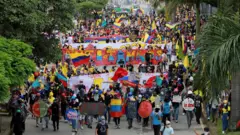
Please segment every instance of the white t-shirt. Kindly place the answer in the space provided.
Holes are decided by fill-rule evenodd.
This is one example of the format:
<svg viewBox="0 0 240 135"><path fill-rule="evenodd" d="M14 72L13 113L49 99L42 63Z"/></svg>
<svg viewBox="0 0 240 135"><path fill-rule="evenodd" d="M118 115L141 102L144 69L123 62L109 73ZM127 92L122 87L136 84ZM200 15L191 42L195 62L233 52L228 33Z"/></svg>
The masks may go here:
<svg viewBox="0 0 240 135"><path fill-rule="evenodd" d="M161 44L161 49L164 50L165 46L165 44Z"/></svg>
<svg viewBox="0 0 240 135"><path fill-rule="evenodd" d="M67 40L68 40L68 44L71 45L73 44L73 40L72 36L69 36Z"/></svg>

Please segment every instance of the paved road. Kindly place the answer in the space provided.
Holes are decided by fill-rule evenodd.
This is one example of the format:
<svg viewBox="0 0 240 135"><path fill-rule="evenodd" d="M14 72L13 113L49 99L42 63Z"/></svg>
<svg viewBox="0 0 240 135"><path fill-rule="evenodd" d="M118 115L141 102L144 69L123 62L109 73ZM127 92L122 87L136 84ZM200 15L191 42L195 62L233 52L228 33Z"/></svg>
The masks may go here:
<svg viewBox="0 0 240 135"><path fill-rule="evenodd" d="M61 121L60 123L60 127L59 131L54 132L53 129L51 122L50 121L49 128L43 131L42 132L40 127L38 128L35 127L35 120L31 118L28 118L26 122L26 133L25 131L24 135L71 135L71 128L68 124ZM129 130L128 128L127 130L127 122L125 117L121 117L120 129L115 129L114 126L114 122L111 122L109 126L109 135L139 135L141 130L141 125L136 122L136 120L134 121L133 128ZM193 129L197 129L199 132L202 129L200 125L197 125L195 119L193 120L192 124L193 124L191 128L189 130L187 127L186 116L184 116L181 114L179 118L179 123L172 122L172 127L174 128L175 134L176 135L194 135ZM95 129L89 129L85 126L84 125L84 129L79 131L78 135L94 135L94 134ZM143 129L144 133L143 135L153 135L153 130L149 127ZM95 121L92 127L96 127L96 119Z"/></svg>

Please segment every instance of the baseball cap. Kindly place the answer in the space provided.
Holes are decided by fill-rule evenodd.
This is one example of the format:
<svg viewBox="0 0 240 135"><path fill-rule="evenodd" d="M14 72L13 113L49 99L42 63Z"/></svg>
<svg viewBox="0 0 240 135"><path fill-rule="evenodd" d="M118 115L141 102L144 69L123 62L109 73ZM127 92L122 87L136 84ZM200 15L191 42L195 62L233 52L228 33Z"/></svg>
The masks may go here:
<svg viewBox="0 0 240 135"><path fill-rule="evenodd" d="M193 92L192 91L188 91L188 94L193 94Z"/></svg>

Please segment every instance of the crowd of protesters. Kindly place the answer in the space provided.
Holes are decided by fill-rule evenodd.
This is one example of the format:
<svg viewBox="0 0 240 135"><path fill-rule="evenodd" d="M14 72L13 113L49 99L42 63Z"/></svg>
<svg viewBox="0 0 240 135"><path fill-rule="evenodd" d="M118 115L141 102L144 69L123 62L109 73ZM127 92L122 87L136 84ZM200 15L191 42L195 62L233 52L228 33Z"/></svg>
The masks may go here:
<svg viewBox="0 0 240 135"><path fill-rule="evenodd" d="M127 36L134 34L138 38L128 38L112 42L135 42L142 39L146 32L155 38L151 43L161 43L167 40L167 44L171 42L171 47L165 46L166 54L166 59L163 64L155 65L151 64L151 62L142 64L136 66L129 63L122 63L114 65L110 67L105 66L101 69L90 62L89 65L83 65L77 68L67 62L62 64L58 63L49 69L45 67L33 74L32 78L27 81L24 92L18 90L13 93L9 104L12 111L12 124L15 135L22 135L25 129L25 121L29 113L32 114L32 108L33 104L41 100L47 104L48 108L46 116L42 117L31 116L36 119L36 127L41 126L42 130L49 128L49 120L51 117L54 131L60 130L59 121L61 117L67 122L66 113L67 108L72 108L78 111L78 107L85 102L103 102L107 107L105 116L93 116L80 114L78 121L82 130L85 125L91 129L94 117L98 122L95 135L108 135L108 126L112 121L110 113L111 111L110 107L111 99L123 99L124 104L128 105L128 101L136 101L137 105L137 109L143 101L147 101L152 104L153 110L150 116L146 118L142 118L136 113L136 119L138 123L143 123L143 127L152 127L155 135L174 135L174 130L171 126L172 122L179 123L178 118L182 100L189 98L193 99L195 107L194 111L190 111L191 115L195 114L197 124L200 124L200 121L202 109L203 95L200 91L193 87L193 83L194 69L189 68L184 66L183 62L178 56L174 61L169 57L176 56L176 45L177 41L181 41L181 36L184 35L184 40L189 51L186 55L195 49L194 38L196 31L196 13L190 8L186 6L177 9L177 13L174 19L180 24L173 28L166 27L167 21L167 17L162 14L158 15L154 12L149 16L144 14L140 15L126 15L125 20L121 25L120 29L114 29L112 26L118 16L114 12L110 15L104 14L101 15L94 11L94 19L88 20L80 21L73 33L66 34L62 43L68 46L75 42L83 43L85 37L115 35L115 34ZM156 77L151 87L127 87L126 91L122 91L122 84L117 82L112 84L107 90L102 90L99 85L94 85L88 90L82 80L77 86L78 91L76 92L64 86L56 76L56 72L69 78L72 76L88 74L98 74L102 73L115 72L118 67L125 68L128 72L147 73L153 73L158 72L160 75ZM210 108L213 115L215 114L218 108L220 108L223 122L223 132L224 134L228 126L228 119L230 112L230 107L227 100L222 103L217 99L212 99L209 103ZM114 117L113 120L117 130L121 127L119 122L123 119L119 117ZM133 118L126 113L128 124L128 129L133 128ZM32 87L35 79L41 80L41 85L37 87ZM156 32L151 33L151 25L154 20L156 24ZM180 102L173 102L173 96L181 96ZM73 132L77 132L78 127L72 122ZM99 18L101 22L106 21L107 25L103 27L100 25ZM136 73L134 83L138 84L139 80ZM189 110L182 109L183 114L188 114ZM204 18L201 18L201 25L205 22ZM168 73L168 78L164 77L163 73ZM204 131L209 135L209 128ZM210 120L210 111L207 112ZM213 117L212 121L215 121L215 117ZM155 105L156 101L160 103ZM155 100L159 98L159 102ZM107 43L112 41L106 41Z"/></svg>

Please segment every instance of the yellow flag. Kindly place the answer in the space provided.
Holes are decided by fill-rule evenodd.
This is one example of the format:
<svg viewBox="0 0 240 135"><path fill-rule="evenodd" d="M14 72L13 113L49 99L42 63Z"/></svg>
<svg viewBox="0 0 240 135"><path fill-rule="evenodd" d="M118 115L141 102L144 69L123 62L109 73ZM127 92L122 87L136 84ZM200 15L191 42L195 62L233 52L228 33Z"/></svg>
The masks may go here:
<svg viewBox="0 0 240 135"><path fill-rule="evenodd" d="M67 69L67 64L65 63L62 67L62 69L61 69L64 76L67 77L68 67Z"/></svg>
<svg viewBox="0 0 240 135"><path fill-rule="evenodd" d="M185 68L188 68L189 66L189 60L188 56L185 56L184 61L183 63Z"/></svg>
<svg viewBox="0 0 240 135"><path fill-rule="evenodd" d="M184 51L184 35L182 35L182 48Z"/></svg>
<svg viewBox="0 0 240 135"><path fill-rule="evenodd" d="M176 50L178 50L179 49L178 40L176 43Z"/></svg>
<svg viewBox="0 0 240 135"><path fill-rule="evenodd" d="M96 22L96 26L99 26L101 23L101 19L98 19Z"/></svg>

